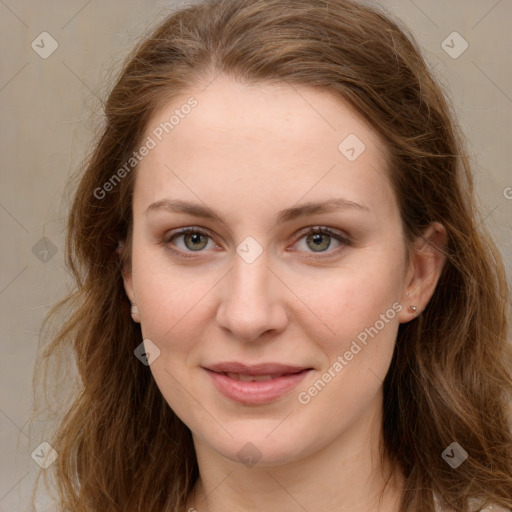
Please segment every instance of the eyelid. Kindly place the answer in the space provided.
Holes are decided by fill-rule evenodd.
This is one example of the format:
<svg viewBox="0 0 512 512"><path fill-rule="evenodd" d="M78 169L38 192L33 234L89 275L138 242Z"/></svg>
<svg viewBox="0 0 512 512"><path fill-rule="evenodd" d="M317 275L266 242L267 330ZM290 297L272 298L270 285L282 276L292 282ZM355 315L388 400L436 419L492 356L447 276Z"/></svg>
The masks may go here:
<svg viewBox="0 0 512 512"><path fill-rule="evenodd" d="M304 228L295 235L293 245L294 245L307 235L318 233L326 234L335 239L342 244L340 247L323 252L316 253L310 252L306 258L313 259L326 259L330 257L337 256L340 251L346 246L351 245L352 241L351 237L347 234L340 230L321 225L316 224ZM208 237L218 245L214 237L208 229L194 226L189 226L172 230L164 235L160 245L167 247L172 252L183 258L194 258L201 257L200 254L206 251L197 251L198 256L193 256L194 251L184 251L180 249L176 249L170 246L170 242L177 237L191 233L199 234ZM290 252L300 252L293 248Z"/></svg>

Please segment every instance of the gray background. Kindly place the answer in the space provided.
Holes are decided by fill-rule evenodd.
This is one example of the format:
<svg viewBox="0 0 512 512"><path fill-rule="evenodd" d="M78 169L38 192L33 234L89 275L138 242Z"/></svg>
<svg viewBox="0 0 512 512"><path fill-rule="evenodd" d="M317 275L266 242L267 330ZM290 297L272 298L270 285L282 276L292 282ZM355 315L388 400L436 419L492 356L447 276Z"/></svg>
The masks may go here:
<svg viewBox="0 0 512 512"><path fill-rule="evenodd" d="M39 468L30 455L45 439L40 420L31 417L33 372L41 321L49 306L63 296L71 284L63 266L64 227L69 200L65 192L66 181L85 155L99 121L100 99L108 89L108 80L139 36L146 32L178 3L170 1L135 1L61 0L48 2L0 0L0 41L2 56L0 67L1 154L0 222L2 233L0 288L1 326L0 393L0 511L26 511L27 497ZM508 271L512 275L511 221L512 205L511 145L512 111L511 33L512 4L509 0L384 0L379 2L400 18L412 31L423 48L427 59L452 101L468 139L483 214L503 253ZM440 45L454 30L469 43L468 49L457 58L452 58ZM43 32L48 32L58 43L58 49L44 60L30 45ZM43 237L51 241L57 252L40 253ZM46 510L42 496L35 510ZM455 41L455 50L460 49L460 42ZM50 48L47 38L44 51Z"/></svg>

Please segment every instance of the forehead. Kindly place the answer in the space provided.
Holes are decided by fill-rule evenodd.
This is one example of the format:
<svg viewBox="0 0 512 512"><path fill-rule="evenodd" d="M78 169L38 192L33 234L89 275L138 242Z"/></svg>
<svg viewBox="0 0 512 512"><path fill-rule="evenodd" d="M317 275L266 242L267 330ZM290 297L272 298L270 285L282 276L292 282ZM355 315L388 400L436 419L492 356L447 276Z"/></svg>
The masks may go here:
<svg viewBox="0 0 512 512"><path fill-rule="evenodd" d="M221 74L204 88L182 95L159 110L148 123L147 131L169 120L175 111L185 104L188 97L193 96L197 101L197 106L190 110L189 114L183 117L168 136L177 142L185 142L191 132L201 132L201 138L195 137L194 146L215 140L223 144L246 142L257 143L264 140L266 144L291 146L324 147L331 146L337 156L339 138L352 133L368 142L367 148L372 153L375 145L383 146L375 131L346 100L324 89L293 85L285 83L273 84L265 83L243 84Z"/></svg>
<svg viewBox="0 0 512 512"><path fill-rule="evenodd" d="M356 196L369 196L389 202L391 191L386 174L385 148L377 133L347 102L322 89L285 84L243 84L221 75L203 89L192 90L175 99L156 112L147 125L145 137L152 137L157 144L139 165L136 189L146 202L158 200L164 191L174 197L195 194L206 200L224 193L226 197L233 197L230 192L268 200L269 196L277 200L286 196L293 203L306 195L309 201L335 189ZM197 103L193 108L184 108L189 97L194 97ZM174 116L172 124L168 121Z"/></svg>

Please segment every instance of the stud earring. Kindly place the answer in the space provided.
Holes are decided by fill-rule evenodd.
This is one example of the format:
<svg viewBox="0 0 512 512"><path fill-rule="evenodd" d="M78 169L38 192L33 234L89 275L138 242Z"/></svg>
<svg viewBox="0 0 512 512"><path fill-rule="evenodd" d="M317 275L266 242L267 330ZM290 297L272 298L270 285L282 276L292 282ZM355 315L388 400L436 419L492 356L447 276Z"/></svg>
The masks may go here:
<svg viewBox="0 0 512 512"><path fill-rule="evenodd" d="M409 309L414 312L418 312L419 310L419 308L413 305L409 306Z"/></svg>

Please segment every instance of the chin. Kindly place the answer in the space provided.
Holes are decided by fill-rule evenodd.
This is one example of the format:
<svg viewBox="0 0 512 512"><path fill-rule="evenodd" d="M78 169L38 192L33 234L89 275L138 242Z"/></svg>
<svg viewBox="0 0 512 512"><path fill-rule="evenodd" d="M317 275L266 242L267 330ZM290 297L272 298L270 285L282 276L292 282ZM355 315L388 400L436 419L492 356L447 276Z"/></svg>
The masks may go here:
<svg viewBox="0 0 512 512"><path fill-rule="evenodd" d="M207 441L214 450L224 457L232 461L243 464L248 467L268 467L286 465L307 456L314 451L314 445L308 445L304 436L297 435L291 436L286 429L279 430L279 421L270 422L266 421L265 426L260 423L251 427L234 431L227 428L233 436L232 438L227 436L221 441L217 439ZM249 420L254 424L256 420Z"/></svg>

